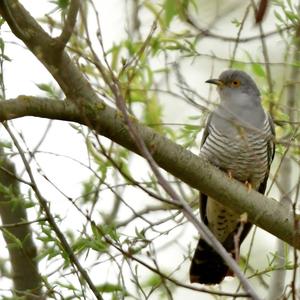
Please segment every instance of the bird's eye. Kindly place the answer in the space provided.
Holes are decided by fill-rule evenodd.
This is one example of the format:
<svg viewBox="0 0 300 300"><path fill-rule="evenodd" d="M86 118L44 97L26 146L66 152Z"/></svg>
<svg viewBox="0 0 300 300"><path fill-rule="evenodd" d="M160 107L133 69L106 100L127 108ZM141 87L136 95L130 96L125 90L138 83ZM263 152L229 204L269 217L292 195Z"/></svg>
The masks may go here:
<svg viewBox="0 0 300 300"><path fill-rule="evenodd" d="M240 86L240 81L238 80L233 80L231 83L231 87L232 87L236 88Z"/></svg>

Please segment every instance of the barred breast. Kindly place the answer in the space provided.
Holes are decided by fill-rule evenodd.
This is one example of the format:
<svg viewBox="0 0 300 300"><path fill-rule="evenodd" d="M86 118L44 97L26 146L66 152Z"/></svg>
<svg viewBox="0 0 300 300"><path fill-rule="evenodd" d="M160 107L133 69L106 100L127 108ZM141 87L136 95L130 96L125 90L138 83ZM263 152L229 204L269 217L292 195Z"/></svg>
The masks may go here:
<svg viewBox="0 0 300 300"><path fill-rule="evenodd" d="M233 177L238 180L243 182L247 181L251 183L254 187L258 187L259 185L264 179L269 167L268 148L268 143L272 135L268 117L266 115L263 128L259 130L257 129L249 129L237 130L235 135L226 136L212 124L209 125L209 134L201 150L200 155L204 157L214 165L226 172L230 172Z"/></svg>

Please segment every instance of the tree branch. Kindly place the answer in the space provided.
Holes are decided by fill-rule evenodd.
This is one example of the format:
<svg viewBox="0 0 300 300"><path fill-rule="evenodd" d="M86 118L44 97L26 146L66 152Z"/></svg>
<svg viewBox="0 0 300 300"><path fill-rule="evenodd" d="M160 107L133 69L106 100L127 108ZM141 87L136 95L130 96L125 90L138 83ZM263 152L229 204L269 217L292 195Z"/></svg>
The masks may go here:
<svg viewBox="0 0 300 300"><path fill-rule="evenodd" d="M3 225L0 229L3 233L4 238L7 244L12 268L12 278L15 290L17 295L22 296L27 295L25 299L42 299L42 289L41 291L42 281L38 270L38 266L36 258L37 254L37 250L32 238L32 232L28 223L25 204L20 195L19 184L14 165L6 158L2 149L0 149L1 164L0 175L0 214Z"/></svg>
<svg viewBox="0 0 300 300"><path fill-rule="evenodd" d="M80 1L78 0L72 0L70 4L70 5L65 23L62 31L60 36L56 39L57 46L57 50L63 50L71 37L72 34L76 23L76 20L80 5Z"/></svg>
<svg viewBox="0 0 300 300"><path fill-rule="evenodd" d="M236 212L241 214L247 211L249 221L255 224L300 250L300 235L299 228L295 229L294 224L292 211L287 212L286 206L273 199L264 196L253 190L249 191L245 188L243 184L229 178L221 171L203 159L157 133L157 132L139 123L135 119L136 128L146 144L151 150L151 154L159 166L192 187L206 194L215 199L221 199L222 203ZM31 116L76 122L87 126L117 143L136 153L140 154L135 143L131 137L125 124L122 115L116 110L101 102L90 104L89 109L86 109L84 115L72 102L25 96L17 97L19 98L0 102L0 120L2 121L27 116ZM89 103L87 98L85 103Z"/></svg>

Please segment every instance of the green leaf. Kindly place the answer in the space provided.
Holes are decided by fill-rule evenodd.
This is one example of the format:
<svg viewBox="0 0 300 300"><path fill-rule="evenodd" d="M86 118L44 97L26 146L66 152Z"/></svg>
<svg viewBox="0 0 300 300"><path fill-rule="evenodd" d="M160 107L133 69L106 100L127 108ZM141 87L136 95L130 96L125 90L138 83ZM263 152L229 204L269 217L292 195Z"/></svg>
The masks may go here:
<svg viewBox="0 0 300 300"><path fill-rule="evenodd" d="M49 248L45 248L38 253L38 255L37 259L40 260L46 257L50 260L50 259L55 257L59 255L61 253L54 247L47 247Z"/></svg>
<svg viewBox="0 0 300 300"><path fill-rule="evenodd" d="M287 18L293 22L293 23L298 22L299 17L298 16L298 15L291 11L287 11L285 12L287 17Z"/></svg>
<svg viewBox="0 0 300 300"><path fill-rule="evenodd" d="M254 74L260 77L266 77L265 71L263 67L259 64L258 63L254 63L253 65L252 63L252 69Z"/></svg>
<svg viewBox="0 0 300 300"><path fill-rule="evenodd" d="M50 94L51 92L52 94L52 88L50 84L40 83L42 84L36 84L37 87L41 90L45 92Z"/></svg>
<svg viewBox="0 0 300 300"><path fill-rule="evenodd" d="M117 70L118 63L121 49L121 46L119 45L115 45L111 48L110 52L112 56L111 59L111 66L112 70Z"/></svg>
<svg viewBox="0 0 300 300"><path fill-rule="evenodd" d="M157 274L154 274L148 278L142 285L144 287L152 287L160 285L162 281L161 277Z"/></svg>
<svg viewBox="0 0 300 300"><path fill-rule="evenodd" d="M230 22L236 26L236 27L240 27L241 23L242 24L239 20L235 18L236 19L234 19Z"/></svg>
<svg viewBox="0 0 300 300"><path fill-rule="evenodd" d="M89 248L90 248L98 252L106 252L109 246L104 241L100 240L86 240L86 247Z"/></svg>
<svg viewBox="0 0 300 300"><path fill-rule="evenodd" d="M67 9L67 8L69 5L70 0L55 0L51 1L51 2L58 6L59 9L63 10Z"/></svg>
<svg viewBox="0 0 300 300"><path fill-rule="evenodd" d="M61 95L61 91L55 88L55 86L51 83L39 83L41 84L36 84L36 85L40 90L44 92L52 98L57 99L59 99Z"/></svg>
<svg viewBox="0 0 300 300"><path fill-rule="evenodd" d="M157 125L161 124L162 120L161 118L162 116L162 109L160 104L159 103L158 99L154 96L153 96L145 102L144 117L145 123L149 125ZM160 132L161 130L161 126L155 126L154 129Z"/></svg>
<svg viewBox="0 0 300 300"><path fill-rule="evenodd" d="M95 199L95 194L97 194L97 182L95 177L93 176L91 176L91 177L82 183L82 186L83 190L81 194L82 195L81 198L83 203L87 203L92 202L92 204Z"/></svg>
<svg viewBox="0 0 300 300"><path fill-rule="evenodd" d="M241 62L233 61L232 65L232 69L233 68L241 70L244 70L245 68L245 64Z"/></svg>
<svg viewBox="0 0 300 300"><path fill-rule="evenodd" d="M145 233L145 229L139 230L137 229L139 228L135 227L135 233L137 237L138 238L142 240L146 240Z"/></svg>
<svg viewBox="0 0 300 300"><path fill-rule="evenodd" d="M22 246L22 241L19 239L13 234L9 231L7 229L3 228L1 230L7 241L7 245L9 249L15 248L20 249L22 249L23 245Z"/></svg>
<svg viewBox="0 0 300 300"><path fill-rule="evenodd" d="M2 53L4 52L5 44L2 38L0 38L0 49Z"/></svg>
<svg viewBox="0 0 300 300"><path fill-rule="evenodd" d="M2 140L1 142L0 140L0 147L3 148L3 147L9 150L12 150L12 143L11 142Z"/></svg>
<svg viewBox="0 0 300 300"><path fill-rule="evenodd" d="M123 295L129 295L127 291L121 286L117 284L107 283L97 286L97 289L101 292L105 293L122 292Z"/></svg>
<svg viewBox="0 0 300 300"><path fill-rule="evenodd" d="M285 22L284 21L280 13L275 10L274 13L275 17L281 22Z"/></svg>
<svg viewBox="0 0 300 300"><path fill-rule="evenodd" d="M110 238L116 241L120 240L119 239L119 235L116 230L115 226L112 224L105 224L103 225L99 225L98 227L100 228L102 233L106 235L110 236Z"/></svg>
<svg viewBox="0 0 300 300"><path fill-rule="evenodd" d="M152 0L148 0L150 1L145 1L143 4L145 8L149 10L150 14L151 12L159 24L163 31L166 29L165 23L162 19L160 12L160 8L159 10L155 4L154 4Z"/></svg>
<svg viewBox="0 0 300 300"><path fill-rule="evenodd" d="M88 249L92 249L98 252L106 252L109 246L106 242L101 239L97 238L95 240L94 236L93 238L88 237L90 238L78 238L72 247L74 251L79 252L81 252Z"/></svg>
<svg viewBox="0 0 300 300"><path fill-rule="evenodd" d="M165 18L166 25L169 26L169 25L176 14L177 14L176 1L172 0L165 0L164 6Z"/></svg>

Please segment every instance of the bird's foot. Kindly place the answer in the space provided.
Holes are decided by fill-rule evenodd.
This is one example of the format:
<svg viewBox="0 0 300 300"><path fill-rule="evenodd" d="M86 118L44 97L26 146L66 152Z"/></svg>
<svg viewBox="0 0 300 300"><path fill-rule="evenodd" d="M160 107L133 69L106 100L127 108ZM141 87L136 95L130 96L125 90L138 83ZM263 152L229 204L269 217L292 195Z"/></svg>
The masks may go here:
<svg viewBox="0 0 300 300"><path fill-rule="evenodd" d="M245 183L246 186L249 193L252 189L252 185L250 181L249 183L248 179Z"/></svg>
<svg viewBox="0 0 300 300"><path fill-rule="evenodd" d="M231 171L229 169L227 172L229 178L232 179L233 179L233 176Z"/></svg>
<svg viewBox="0 0 300 300"><path fill-rule="evenodd" d="M240 215L240 221L242 224L246 224L248 221L248 215L246 212Z"/></svg>

